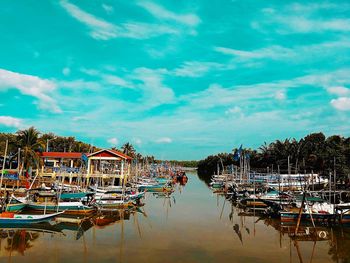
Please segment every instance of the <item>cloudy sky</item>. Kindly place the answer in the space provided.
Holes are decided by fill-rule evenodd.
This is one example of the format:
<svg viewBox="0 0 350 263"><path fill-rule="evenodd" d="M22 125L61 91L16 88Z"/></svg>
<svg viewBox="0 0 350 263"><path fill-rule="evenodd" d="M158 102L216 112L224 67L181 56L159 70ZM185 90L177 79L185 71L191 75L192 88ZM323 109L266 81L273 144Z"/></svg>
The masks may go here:
<svg viewBox="0 0 350 263"><path fill-rule="evenodd" d="M227 151L240 145L255 147L267 142L288 137L300 138L309 133L321 131L327 134L350 136L350 3L346 1L319 1L201 0L155 1L99 0L81 1L67 0L57 1L3 0L0 9L0 132L12 132L32 125L44 132L52 132L64 136L72 135L78 139L102 147L119 146L128 140L142 153L165 159L199 159L218 152Z"/></svg>

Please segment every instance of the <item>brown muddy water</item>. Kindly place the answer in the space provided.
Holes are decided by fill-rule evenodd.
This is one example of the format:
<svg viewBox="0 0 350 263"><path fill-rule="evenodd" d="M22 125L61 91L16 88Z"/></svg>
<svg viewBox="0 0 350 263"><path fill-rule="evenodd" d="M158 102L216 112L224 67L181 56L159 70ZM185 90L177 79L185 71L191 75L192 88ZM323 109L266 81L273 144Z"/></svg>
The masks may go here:
<svg viewBox="0 0 350 263"><path fill-rule="evenodd" d="M139 210L110 213L88 219L80 225L71 223L43 224L29 228L15 229L0 229L0 262L161 262L318 262L350 262L350 228L339 227L335 228L327 228L319 227L315 230L311 227L303 227L297 236L293 236L293 226L281 226L278 221L262 219L258 217L245 215L221 196L214 195L204 182L198 179L197 174L189 174L189 180L186 186L176 186L176 191L170 198L158 197L148 192L144 201L146 205Z"/></svg>

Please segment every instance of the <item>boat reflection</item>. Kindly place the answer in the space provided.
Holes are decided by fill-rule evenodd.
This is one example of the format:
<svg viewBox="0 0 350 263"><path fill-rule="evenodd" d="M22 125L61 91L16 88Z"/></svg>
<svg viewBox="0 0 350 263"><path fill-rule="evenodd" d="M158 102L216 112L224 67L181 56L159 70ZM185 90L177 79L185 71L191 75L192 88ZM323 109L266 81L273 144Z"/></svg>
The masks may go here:
<svg viewBox="0 0 350 263"><path fill-rule="evenodd" d="M327 261L327 255L335 262L350 262L350 230L349 226L341 225L333 227L329 227L324 225L301 224L297 229L297 223L282 223L278 219L262 217L252 211L245 211L232 203L228 202L224 198L222 205L218 204L220 215L220 219L226 215L228 216L234 235L234 239L238 239L241 244L244 245L244 240L249 236L255 237L257 232L267 227L271 227L279 233L279 246L281 249L286 246L289 247L290 253L289 252L290 262L318 262L319 257L324 254L324 250L329 251L322 258ZM230 208L225 210L225 203L230 203ZM293 254L298 255L296 256L293 260ZM222 215L223 211L227 212Z"/></svg>
<svg viewBox="0 0 350 263"><path fill-rule="evenodd" d="M135 208L131 208L127 209L118 209L107 211L102 211L97 214L92 220L94 224L97 228L104 228L115 223L121 222L123 220L130 220L130 218L131 214L136 213L134 212L138 210Z"/></svg>
<svg viewBox="0 0 350 263"><path fill-rule="evenodd" d="M4 250L9 252L9 256L11 257L13 252L17 252L22 255L24 255L26 250L30 249L34 246L34 242L39 239L39 237L45 234L50 234L48 235L57 234L62 234L62 231L54 225L52 225L49 223L42 223L38 224L34 224L17 226L0 226L0 249ZM2 241L5 240L5 242Z"/></svg>

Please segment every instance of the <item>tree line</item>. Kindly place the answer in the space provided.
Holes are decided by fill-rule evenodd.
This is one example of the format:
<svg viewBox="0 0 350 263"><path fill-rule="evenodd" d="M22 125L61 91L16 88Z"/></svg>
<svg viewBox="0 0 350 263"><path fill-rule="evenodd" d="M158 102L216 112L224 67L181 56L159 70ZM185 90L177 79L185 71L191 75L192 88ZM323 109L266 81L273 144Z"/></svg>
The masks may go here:
<svg viewBox="0 0 350 263"><path fill-rule="evenodd" d="M15 133L0 133L0 151L2 160L5 152L6 145L6 141L8 141L7 156L6 160L7 164L6 169L10 166L9 164L18 159L18 154L20 154L24 170L30 167L37 168L40 162L39 153L47 151L54 152L72 152L91 153L100 150L101 148L95 146L75 139L75 137L70 136L66 137L57 135L53 133L42 133L33 127L27 129L19 130ZM114 147L111 149L119 151L127 155L140 162L147 162L151 163L156 161L154 156L144 156L136 151L134 147L130 142L125 142L120 149ZM0 164L2 166L4 161L1 161Z"/></svg>
<svg viewBox="0 0 350 263"><path fill-rule="evenodd" d="M338 178L347 179L350 174L350 137L347 138L339 135L334 135L327 137L322 133L312 133L299 140L289 138L284 140L277 140L269 144L265 143L257 149L242 149L241 156L246 156L246 159L249 161L251 169L260 172L277 172L278 169L282 173L288 173L288 162L291 173L319 173L320 175L327 176L335 170ZM235 148L232 153L221 153L209 156L205 159L200 161L197 166L199 175L204 179L208 179L213 174L217 171L217 166L239 165L239 161L234 159L234 153L239 150Z"/></svg>

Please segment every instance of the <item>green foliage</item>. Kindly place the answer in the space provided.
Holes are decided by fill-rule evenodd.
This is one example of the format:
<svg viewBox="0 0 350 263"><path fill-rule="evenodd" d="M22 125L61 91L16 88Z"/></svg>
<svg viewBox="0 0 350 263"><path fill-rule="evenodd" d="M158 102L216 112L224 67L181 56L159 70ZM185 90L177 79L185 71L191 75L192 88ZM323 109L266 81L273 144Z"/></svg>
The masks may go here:
<svg viewBox="0 0 350 263"><path fill-rule="evenodd" d="M198 161L194 160L187 161L171 160L169 162L172 164L183 167L189 168L193 168L197 167L198 163Z"/></svg>
<svg viewBox="0 0 350 263"><path fill-rule="evenodd" d="M0 154L3 154L5 150L6 140L9 140L8 149L8 156L15 156L20 147L25 157L25 167L37 167L39 160L37 153L46 151L55 152L73 152L92 153L101 149L78 140L71 136L67 137L55 135L54 133L44 133L42 134L33 127L30 127L29 129L17 131L17 134L5 133L0 133ZM155 162L155 156L147 156L143 157L142 154L138 153L132 144L127 141L120 150L115 147L111 148L126 154L140 162L146 162L151 163Z"/></svg>
<svg viewBox="0 0 350 263"><path fill-rule="evenodd" d="M256 150L244 149L244 152L248 152L250 156L250 165L254 170L263 171L274 169L275 171L279 168L282 173L286 173L288 168L288 157L292 173L314 172L326 176L335 169L339 177L346 178L350 176L350 138L346 138L336 135L331 136L327 138L323 133L312 133L299 140L294 139L286 139L283 141L277 140L269 144L265 143ZM209 156L204 160L199 161L198 166L198 173L206 178L214 173L217 169L217 164L223 162L225 166L230 164L239 165L233 159L233 154L221 153L221 154Z"/></svg>
<svg viewBox="0 0 350 263"><path fill-rule="evenodd" d="M122 149L123 153L129 156L134 158L136 153L136 151L133 145L128 142L126 142L122 147Z"/></svg>

